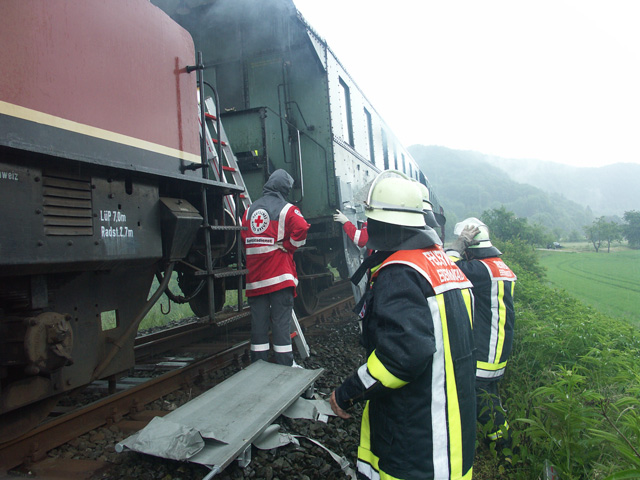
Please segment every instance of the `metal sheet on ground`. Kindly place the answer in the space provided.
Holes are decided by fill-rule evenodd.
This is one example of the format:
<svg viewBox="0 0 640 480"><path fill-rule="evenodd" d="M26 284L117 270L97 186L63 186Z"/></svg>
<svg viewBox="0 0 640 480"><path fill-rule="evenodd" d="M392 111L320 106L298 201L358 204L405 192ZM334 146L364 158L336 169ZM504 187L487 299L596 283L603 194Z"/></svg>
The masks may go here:
<svg viewBox="0 0 640 480"><path fill-rule="evenodd" d="M163 419L199 430L205 441L205 445L200 452L191 457L187 461L217 468L219 472L226 467L247 448L259 434L299 398L322 373L324 369L310 370L289 367L258 361L174 411L165 416ZM144 430L125 439L120 445L139 451L130 447ZM162 452L145 452L156 456L167 458Z"/></svg>

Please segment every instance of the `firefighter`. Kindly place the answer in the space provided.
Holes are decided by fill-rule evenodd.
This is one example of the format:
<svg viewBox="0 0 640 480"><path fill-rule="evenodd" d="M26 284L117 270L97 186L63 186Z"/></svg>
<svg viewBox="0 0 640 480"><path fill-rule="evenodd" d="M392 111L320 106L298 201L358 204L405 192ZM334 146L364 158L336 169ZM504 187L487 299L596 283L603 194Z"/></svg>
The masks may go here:
<svg viewBox="0 0 640 480"><path fill-rule="evenodd" d="M473 338L471 328L469 281L441 249L436 231L425 225L421 191L411 180L380 174L372 186L364 208L368 221L369 240L367 247L375 251L363 263L352 279L356 283L370 268L371 276L366 291L355 310L363 321L362 342L366 350L367 361L332 393L330 400L333 411L342 418L351 418L346 411L357 402L365 402L357 464L360 478L427 479L471 479L475 444L475 412Z"/></svg>
<svg viewBox="0 0 640 480"><path fill-rule="evenodd" d="M363 248L366 244L368 240L367 223L365 222L359 230L341 211L336 209L336 212L333 216L333 220L342 224L344 232L353 243L360 248Z"/></svg>
<svg viewBox="0 0 640 480"><path fill-rule="evenodd" d="M504 374L508 359L512 349L515 317L513 299L514 288L517 278L513 271L499 258L502 254L490 241L488 227L478 219L470 217L455 225L454 234L458 236L451 249L447 249L447 254L452 258L473 284L472 290L474 306L473 329L476 348L476 385L478 421L486 435L486 440L497 443L498 447L510 446L508 431L509 425L505 417L498 390L498 385Z"/></svg>
<svg viewBox="0 0 640 480"><path fill-rule="evenodd" d="M251 310L251 361L267 360L270 348L269 339L269 328L271 323L272 337L275 361L279 364L292 366L293 356L290 333L295 289L298 283L293 254L295 250L305 244L309 225L298 208L286 200L294 182L293 178L284 170L278 169L272 173L263 188L263 196L253 203L243 216L242 226L247 228L242 231L242 239L246 255L246 264L248 271L246 282L246 293Z"/></svg>

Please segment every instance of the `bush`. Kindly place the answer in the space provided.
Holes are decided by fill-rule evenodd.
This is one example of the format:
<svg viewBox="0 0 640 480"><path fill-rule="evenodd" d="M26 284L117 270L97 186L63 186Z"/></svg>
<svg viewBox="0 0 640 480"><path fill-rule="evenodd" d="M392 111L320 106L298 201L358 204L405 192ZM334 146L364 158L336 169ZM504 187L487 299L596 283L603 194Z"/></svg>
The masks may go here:
<svg viewBox="0 0 640 480"><path fill-rule="evenodd" d="M508 478L537 479L547 459L555 465L562 480L640 478L640 333L625 321L603 315L573 299L566 292L555 290L541 282L544 273L530 247L524 244L508 242L501 245L506 263L512 267L518 276L515 292L516 324L514 347L501 388L513 433L514 461L516 465Z"/></svg>

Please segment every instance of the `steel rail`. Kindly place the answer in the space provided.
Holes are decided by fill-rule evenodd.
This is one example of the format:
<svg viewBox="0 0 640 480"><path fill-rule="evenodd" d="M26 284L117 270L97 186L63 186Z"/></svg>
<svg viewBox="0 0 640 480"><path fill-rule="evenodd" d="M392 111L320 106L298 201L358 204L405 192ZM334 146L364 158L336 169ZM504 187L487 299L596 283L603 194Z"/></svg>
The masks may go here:
<svg viewBox="0 0 640 480"><path fill-rule="evenodd" d="M206 374L233 364L240 365L249 363L249 340L245 340L186 366L169 372L124 391L109 396L80 409L46 422L33 430L15 439L0 445L0 472L14 468L20 465L29 465L44 459L49 451L101 426L114 424L128 415L140 412L148 404L172 392L192 385L205 378ZM353 297L347 297L323 308L311 315L301 319L301 324L307 326L329 324L328 316L337 317L339 313L353 304ZM159 341L156 336L151 342Z"/></svg>

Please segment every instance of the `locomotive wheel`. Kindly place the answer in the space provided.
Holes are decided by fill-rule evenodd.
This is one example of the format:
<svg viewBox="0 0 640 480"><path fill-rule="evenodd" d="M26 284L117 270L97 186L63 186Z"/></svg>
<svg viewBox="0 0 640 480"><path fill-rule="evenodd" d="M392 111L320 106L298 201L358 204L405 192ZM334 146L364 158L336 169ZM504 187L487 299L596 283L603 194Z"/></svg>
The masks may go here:
<svg viewBox="0 0 640 480"><path fill-rule="evenodd" d="M189 304L192 310L197 317L206 317L209 313L208 298L206 284L194 298L189 301ZM224 282L214 282L214 293L215 311L218 312L223 308L226 297L226 290Z"/></svg>
<svg viewBox="0 0 640 480"><path fill-rule="evenodd" d="M57 403L57 398L48 398L20 408L0 416L0 425L2 425L0 432L0 444L14 439L38 426L50 413Z"/></svg>
<svg viewBox="0 0 640 480"><path fill-rule="evenodd" d="M297 289L297 295L294 300L294 305L297 312L304 315L310 315L315 311L318 305L319 301L318 293L315 288L314 281L312 280L300 280Z"/></svg>

